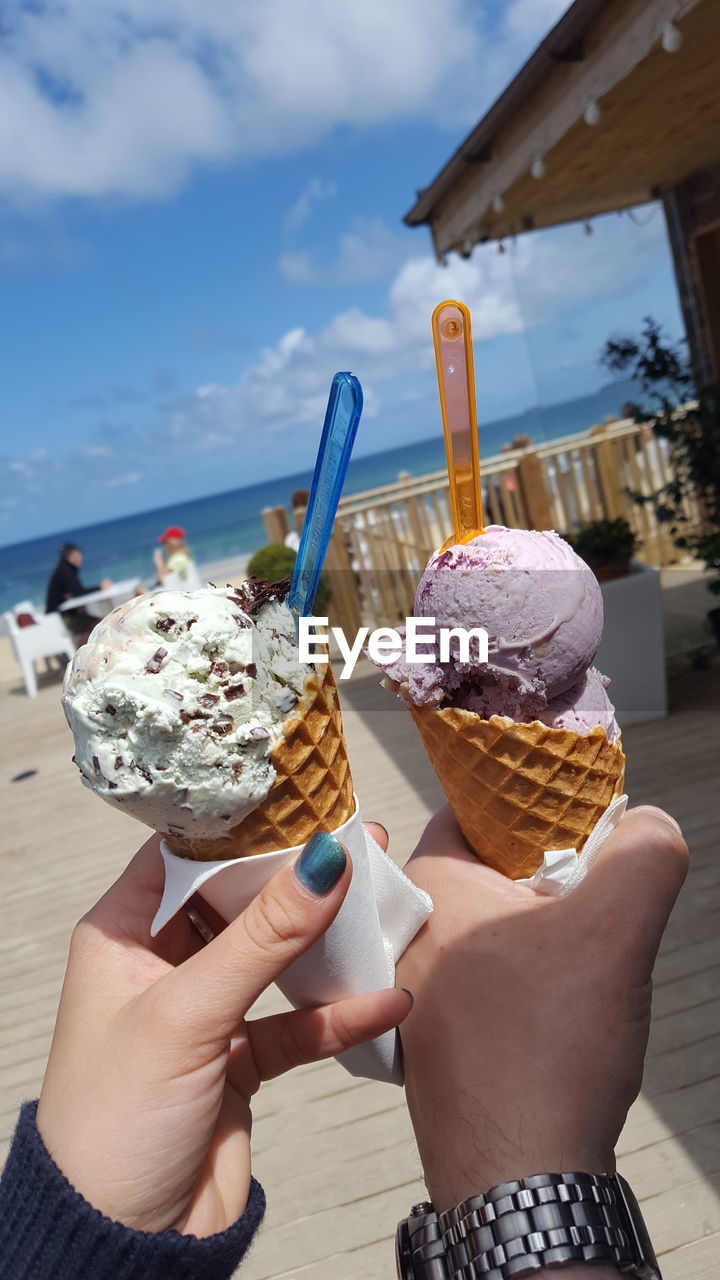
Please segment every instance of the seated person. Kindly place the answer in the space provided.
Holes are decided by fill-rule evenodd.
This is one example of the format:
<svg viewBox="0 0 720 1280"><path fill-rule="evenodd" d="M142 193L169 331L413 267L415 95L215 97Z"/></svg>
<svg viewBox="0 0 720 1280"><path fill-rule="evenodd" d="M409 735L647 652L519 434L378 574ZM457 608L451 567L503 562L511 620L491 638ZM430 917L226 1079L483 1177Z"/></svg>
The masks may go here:
<svg viewBox="0 0 720 1280"><path fill-rule="evenodd" d="M48 584L46 602L46 613L58 612L61 605L70 600L110 586L113 579L105 578L98 584L86 586L80 581L79 570L83 560L83 552L75 543L67 542L60 547L58 563L52 573ZM89 635L99 618L89 612L81 606L63 611L62 618L73 635L78 648L86 642Z"/></svg>

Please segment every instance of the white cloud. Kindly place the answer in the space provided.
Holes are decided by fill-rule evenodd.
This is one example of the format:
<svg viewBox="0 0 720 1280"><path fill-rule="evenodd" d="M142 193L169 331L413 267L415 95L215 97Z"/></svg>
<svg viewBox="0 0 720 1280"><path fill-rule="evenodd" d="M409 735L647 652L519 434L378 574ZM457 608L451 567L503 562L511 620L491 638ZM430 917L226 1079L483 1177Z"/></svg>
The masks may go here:
<svg viewBox="0 0 720 1280"><path fill-rule="evenodd" d="M141 480L142 473L137 471L113 477L105 481L106 487L111 488L136 484Z"/></svg>
<svg viewBox="0 0 720 1280"><path fill-rule="evenodd" d="M322 201L332 198L337 192L336 184L312 176L307 182L300 195L288 211L285 221L285 228L287 233L293 233L297 231L308 221L316 204Z"/></svg>
<svg viewBox="0 0 720 1280"><path fill-rule="evenodd" d="M274 346L264 349L233 386L209 385L174 403L164 425L175 446L195 450L230 447L244 432L262 430L265 437L282 437L306 423L320 422L333 372L351 368L361 379L373 412L378 412L386 386L391 397L402 388L402 380L433 370L434 359L429 320L436 304L446 298L459 298L470 307L475 344L546 324L582 302L626 293L666 252L662 220L659 216L643 227L631 225L627 219L607 218L600 220L594 237L586 237L579 226L523 237L502 256L494 244L478 248L469 261L454 257L444 268L427 253L402 263L391 284L383 314L371 315L355 306L338 312L326 326L313 333L299 327L286 332Z"/></svg>
<svg viewBox="0 0 720 1280"><path fill-rule="evenodd" d="M336 256L328 262L318 261L316 256L307 251L287 252L280 257L278 265L281 275L290 283L302 285L316 285L329 284L334 286L363 284L388 276L404 257L408 257L417 247L416 237L392 232L380 218L363 218L357 217L350 230L341 235Z"/></svg>
<svg viewBox="0 0 720 1280"><path fill-rule="evenodd" d="M266 0L261 4L203 0L64 0L28 5L22 0L5 0L0 51L0 190L24 200L34 196L157 196L176 189L197 163L227 163L239 157L288 153L313 144L337 126L367 127L403 120L430 120L463 127L472 123L562 6L561 0L517 0L498 16L496 3L467 0L342 0ZM290 220L300 226L317 194L309 193Z"/></svg>
<svg viewBox="0 0 720 1280"><path fill-rule="evenodd" d="M444 269L425 251L401 264L388 288L384 305L371 312L356 306L340 310L320 328L292 327L256 355L232 383L204 382L192 394L162 398L152 416L135 427L100 421L95 434L73 453L59 457L39 449L21 458L0 460L0 490L26 504L54 494L59 504L71 491L122 495L124 486L156 483L159 472L208 477L207 485L240 484L251 474L284 474L312 456L334 372L349 368L360 377L365 395L365 418L379 420L374 432L364 435L377 449L394 444L398 437L393 423L404 416L405 439L410 416L427 435L435 418L434 359L429 320L436 303L453 296L465 301L472 313L478 392L486 414L490 403L496 416L512 410L529 393L523 341L501 347L496 340L555 323L558 348L553 373L563 367L565 350L559 326L575 319L579 309L617 299L620 326L644 281L671 272L660 212L642 227L616 217L597 219L595 236L587 238L578 225L524 237L502 257L494 244L478 248L469 261L455 258Z"/></svg>

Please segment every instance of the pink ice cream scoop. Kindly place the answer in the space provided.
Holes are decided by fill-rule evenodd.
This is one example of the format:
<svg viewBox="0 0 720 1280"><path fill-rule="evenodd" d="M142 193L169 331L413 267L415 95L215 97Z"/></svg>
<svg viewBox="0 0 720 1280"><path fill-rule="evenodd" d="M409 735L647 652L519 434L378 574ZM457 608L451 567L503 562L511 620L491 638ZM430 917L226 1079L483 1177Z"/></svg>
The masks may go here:
<svg viewBox="0 0 720 1280"><path fill-rule="evenodd" d="M536 720L555 728L561 728L583 735L597 725L604 728L610 741L615 742L620 737L613 706L606 692L610 682L595 667L590 667L574 686L557 697L546 702L536 694L523 694L518 687L514 692L508 685L503 686L490 675L480 686L466 685L452 700L452 704L474 712L486 720L495 715L506 716L518 723L528 723Z"/></svg>
<svg viewBox="0 0 720 1280"><path fill-rule="evenodd" d="M555 533L491 527L468 543L433 554L418 585L414 607L415 617L435 618L435 628L484 628L488 634L488 662L481 662L476 648L462 660L458 641L451 640L449 662L410 663L405 652L394 662L382 665L387 675L405 688L407 697L417 705L459 705L483 715L502 714L519 721L539 720L566 728L582 725L581 733L600 723L617 734L613 711L599 673L589 671L601 640L603 620L602 596L596 578L565 540Z"/></svg>

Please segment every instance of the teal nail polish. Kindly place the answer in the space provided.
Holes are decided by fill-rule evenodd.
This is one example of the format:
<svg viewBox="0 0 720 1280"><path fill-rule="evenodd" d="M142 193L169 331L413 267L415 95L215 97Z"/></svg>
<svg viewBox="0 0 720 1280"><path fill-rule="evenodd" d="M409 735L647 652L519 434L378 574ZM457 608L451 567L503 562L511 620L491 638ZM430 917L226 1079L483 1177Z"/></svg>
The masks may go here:
<svg viewBox="0 0 720 1280"><path fill-rule="evenodd" d="M312 892L320 896L327 894L339 880L346 866L347 856L341 844L327 832L319 831L311 837L295 865L295 872L301 883Z"/></svg>

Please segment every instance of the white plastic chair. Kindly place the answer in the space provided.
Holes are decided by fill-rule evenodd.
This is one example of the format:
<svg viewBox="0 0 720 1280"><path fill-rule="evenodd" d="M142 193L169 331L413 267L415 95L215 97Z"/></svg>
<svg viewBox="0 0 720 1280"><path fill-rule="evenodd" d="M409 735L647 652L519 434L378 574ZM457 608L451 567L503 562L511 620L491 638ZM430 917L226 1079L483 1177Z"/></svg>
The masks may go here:
<svg viewBox="0 0 720 1280"><path fill-rule="evenodd" d="M71 661L75 651L72 638L58 613L40 614L31 602L23 601L2 616L16 658L21 668L27 694L33 698L37 693L37 684L34 663L39 659L62 655ZM20 627L17 621L17 616L24 613L30 614L35 620L34 624Z"/></svg>

